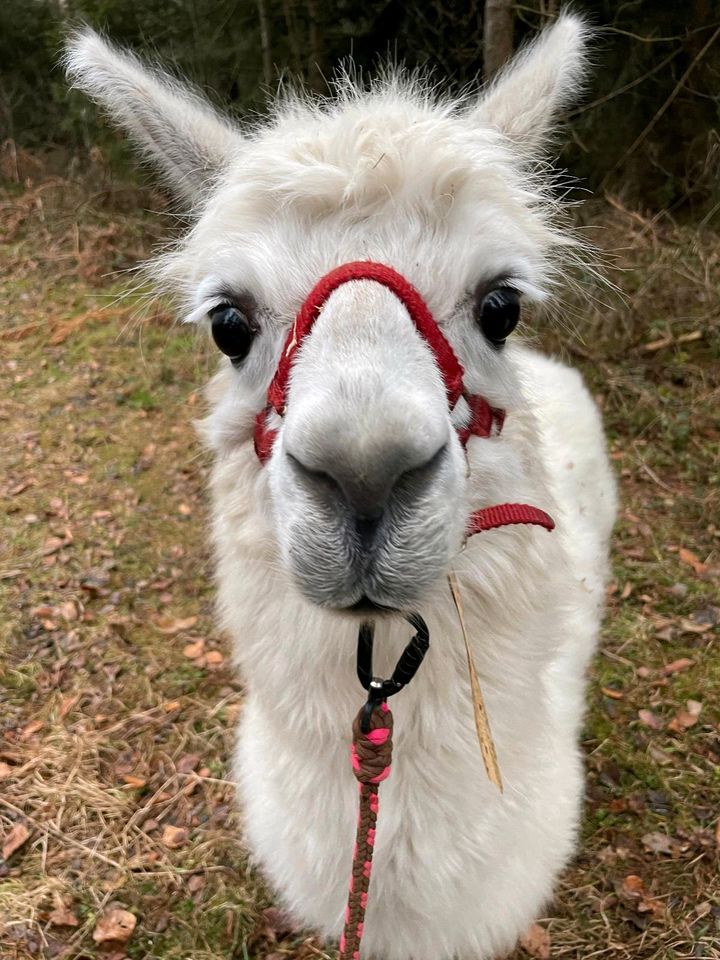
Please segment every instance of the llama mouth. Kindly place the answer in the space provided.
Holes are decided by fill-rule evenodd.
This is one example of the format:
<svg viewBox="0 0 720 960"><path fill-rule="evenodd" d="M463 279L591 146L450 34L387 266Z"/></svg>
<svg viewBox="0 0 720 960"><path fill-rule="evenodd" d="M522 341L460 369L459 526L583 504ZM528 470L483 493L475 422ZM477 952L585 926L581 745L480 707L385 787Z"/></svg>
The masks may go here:
<svg viewBox="0 0 720 960"><path fill-rule="evenodd" d="M371 599L367 594L363 594L355 603L345 608L349 612L366 614L370 613L377 614L377 613L384 614L397 612L393 608L382 605Z"/></svg>

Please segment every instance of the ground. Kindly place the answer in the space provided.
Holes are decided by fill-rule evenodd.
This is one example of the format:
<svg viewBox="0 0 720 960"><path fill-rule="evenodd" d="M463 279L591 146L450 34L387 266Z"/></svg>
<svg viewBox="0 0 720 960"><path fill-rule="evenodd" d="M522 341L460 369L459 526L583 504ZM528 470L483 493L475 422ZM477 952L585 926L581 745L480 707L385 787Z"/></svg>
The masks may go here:
<svg viewBox="0 0 720 960"><path fill-rule="evenodd" d="M156 958L166 960L335 957L333 950L288 923L246 861L227 770L243 690L229 666L227 642L213 622L211 571L205 536L207 459L192 426L203 409L202 386L215 360L204 340L173 324L165 307L144 305L140 290L118 300L128 269L175 226L158 195L114 182L106 171L75 181L35 173L26 185L7 183L0 195L0 366L3 372L0 418L5 469L0 480L2 528L0 654L0 949L3 958ZM615 257L611 274L625 298L599 290L595 304L570 310L575 320L545 332L545 346L582 367L604 411L612 455L623 489L606 625L589 682L589 709L583 737L588 783L582 843L577 858L562 878L555 899L513 958L720 958L720 882L718 878L720 759L718 631L720 556L718 385L720 349L720 237L708 230L640 216L611 198L584 215L604 227L591 237Z"/></svg>

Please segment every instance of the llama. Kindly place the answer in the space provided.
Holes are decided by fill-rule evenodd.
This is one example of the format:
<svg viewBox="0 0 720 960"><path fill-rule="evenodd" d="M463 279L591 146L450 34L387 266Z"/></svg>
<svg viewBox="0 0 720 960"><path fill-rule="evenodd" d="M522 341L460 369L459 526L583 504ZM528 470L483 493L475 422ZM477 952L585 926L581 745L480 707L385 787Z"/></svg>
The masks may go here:
<svg viewBox="0 0 720 960"><path fill-rule="evenodd" d="M583 711L585 672L599 629L616 495L598 412L579 374L512 337L522 302L550 301L578 247L559 216L544 153L556 114L577 93L585 71L586 26L565 13L512 61L488 89L456 100L444 97L419 80L391 70L364 89L344 75L328 100L283 93L267 118L244 130L218 114L200 95L84 28L69 41L66 62L71 79L103 105L160 169L191 214L189 231L152 268L160 283L180 298L187 321L207 325L222 356L207 391L210 410L201 430L215 457L211 483L219 617L231 637L246 692L234 762L248 847L287 908L304 924L333 939L341 934L357 809L356 787L348 757L349 727L364 698L354 670L359 622L376 617L378 672L387 677L408 639L408 625L390 611L418 611L428 622L433 643L417 678L393 702L396 735L394 772L383 788L362 956L388 960L476 960L502 955L537 916L575 847L583 780L578 738ZM507 413L503 429L461 445L457 432L471 417L465 399L451 409L436 359L397 295L369 278L343 283L327 298L291 369L286 408L266 414L275 439L263 464L253 447L254 426L300 303L327 272L349 261L379 262L396 270L418 290L464 368L466 389ZM451 569L457 578L504 781L503 794L488 780L478 752L461 633L446 579ZM506 501L534 504L556 519L555 532L521 525L488 531L465 542L466 519L474 509Z"/></svg>

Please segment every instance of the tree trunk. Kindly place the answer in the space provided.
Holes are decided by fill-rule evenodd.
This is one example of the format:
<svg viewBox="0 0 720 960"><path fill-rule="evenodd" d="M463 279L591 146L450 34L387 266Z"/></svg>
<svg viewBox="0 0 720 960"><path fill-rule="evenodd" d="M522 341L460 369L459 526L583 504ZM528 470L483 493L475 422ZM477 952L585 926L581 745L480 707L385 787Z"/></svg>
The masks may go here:
<svg viewBox="0 0 720 960"><path fill-rule="evenodd" d="M323 73L322 54L322 40L320 20L320 10L318 0L307 0L307 9L309 17L309 79L311 87L318 92L323 94L327 92L327 84Z"/></svg>
<svg viewBox="0 0 720 960"><path fill-rule="evenodd" d="M270 31L267 11L266 0L257 0L259 20L261 48L262 52L263 78L265 85L269 87L272 83L272 55L270 43Z"/></svg>
<svg viewBox="0 0 720 960"><path fill-rule="evenodd" d="M290 0L283 0L283 10L288 38L288 43L290 51L292 67L297 79L303 77L303 65L301 55L300 43L298 35L297 24L294 10L291 4Z"/></svg>
<svg viewBox="0 0 720 960"><path fill-rule="evenodd" d="M490 80L510 57L513 51L513 29L514 23L513 0L485 0L483 56L485 80Z"/></svg>

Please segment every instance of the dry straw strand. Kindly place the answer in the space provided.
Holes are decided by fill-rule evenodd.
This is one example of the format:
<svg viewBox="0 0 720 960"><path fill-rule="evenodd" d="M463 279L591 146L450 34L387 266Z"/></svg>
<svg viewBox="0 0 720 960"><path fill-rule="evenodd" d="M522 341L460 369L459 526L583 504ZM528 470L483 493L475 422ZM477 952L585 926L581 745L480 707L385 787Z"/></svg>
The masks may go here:
<svg viewBox="0 0 720 960"><path fill-rule="evenodd" d="M483 697L469 641L461 595L457 578L454 572L450 572L448 579L451 593L457 610L463 636L466 653L473 705L474 718L481 752L488 778L503 793L503 784L495 746Z"/></svg>

